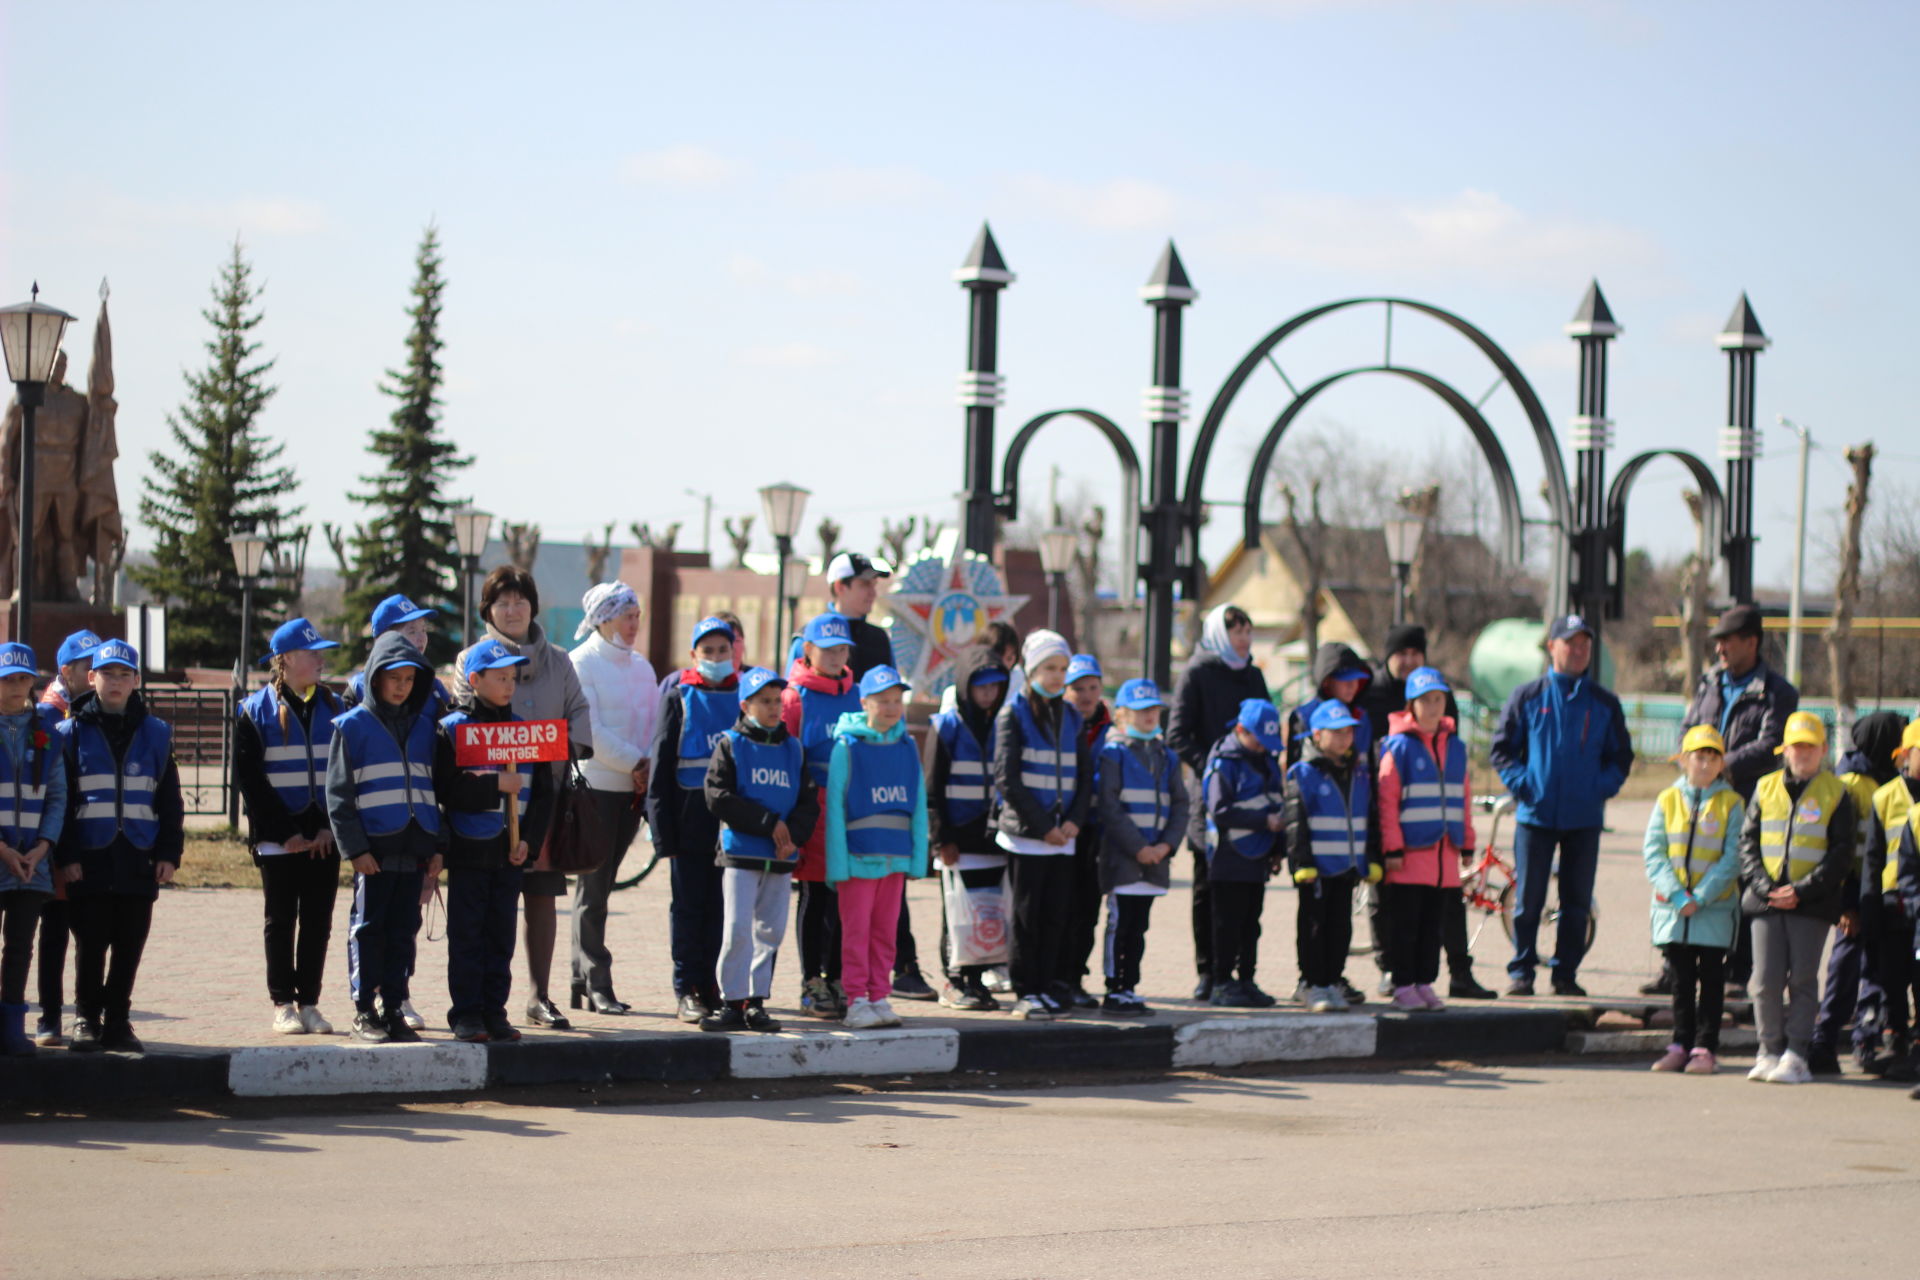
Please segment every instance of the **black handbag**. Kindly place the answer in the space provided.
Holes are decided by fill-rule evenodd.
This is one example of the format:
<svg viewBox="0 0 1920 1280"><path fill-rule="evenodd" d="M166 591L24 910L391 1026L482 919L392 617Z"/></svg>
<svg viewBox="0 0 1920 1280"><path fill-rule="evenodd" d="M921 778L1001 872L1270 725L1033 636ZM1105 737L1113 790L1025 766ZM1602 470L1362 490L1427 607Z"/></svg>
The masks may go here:
<svg viewBox="0 0 1920 1280"><path fill-rule="evenodd" d="M607 858L609 841L596 800L577 762L569 762L566 773L562 776L543 850L548 869L567 874L584 874L597 870Z"/></svg>

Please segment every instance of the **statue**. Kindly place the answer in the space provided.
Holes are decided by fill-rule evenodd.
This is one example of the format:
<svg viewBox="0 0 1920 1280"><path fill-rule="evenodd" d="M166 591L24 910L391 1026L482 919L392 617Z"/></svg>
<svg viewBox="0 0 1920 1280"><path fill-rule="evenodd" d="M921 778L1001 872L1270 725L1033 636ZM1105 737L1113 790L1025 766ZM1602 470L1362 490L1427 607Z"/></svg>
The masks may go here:
<svg viewBox="0 0 1920 1280"><path fill-rule="evenodd" d="M103 281L86 396L66 384L67 356L61 352L35 418L35 457L32 584L35 601L78 603L80 578L89 574L89 604L103 608L111 606L114 581L124 550L124 533L113 470L117 454L114 388L106 285ZM21 409L17 401L9 405L0 439L0 597L13 595L16 585Z"/></svg>

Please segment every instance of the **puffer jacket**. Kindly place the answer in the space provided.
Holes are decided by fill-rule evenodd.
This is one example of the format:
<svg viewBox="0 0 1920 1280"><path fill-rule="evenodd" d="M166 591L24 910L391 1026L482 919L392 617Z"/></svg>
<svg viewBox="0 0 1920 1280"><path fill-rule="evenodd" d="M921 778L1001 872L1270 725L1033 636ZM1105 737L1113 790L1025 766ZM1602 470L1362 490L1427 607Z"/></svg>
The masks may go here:
<svg viewBox="0 0 1920 1280"><path fill-rule="evenodd" d="M589 786L597 790L628 793L634 790L632 771L639 763L652 758L660 695L658 677L646 656L605 637L596 631L568 654L587 703L594 754L581 768Z"/></svg>
<svg viewBox="0 0 1920 1280"><path fill-rule="evenodd" d="M1461 860L1474 852L1478 844L1473 825L1471 773L1462 782L1460 804L1464 814L1464 845L1457 850L1444 833L1439 841L1421 848L1406 848L1401 822L1403 778L1399 774L1392 756L1382 749L1377 775L1380 839L1383 850L1398 853L1402 859L1400 870L1387 870L1384 878L1387 883L1428 885L1455 889L1461 885ZM1420 731L1412 712L1402 710L1389 716L1391 735L1408 735L1426 747L1438 768L1442 769L1456 728L1453 718L1443 716L1436 733L1430 738Z"/></svg>
<svg viewBox="0 0 1920 1280"><path fill-rule="evenodd" d="M1708 839L1720 845L1719 858L1708 867L1690 892L1674 871L1668 845L1665 814L1660 803L1653 804L1642 846L1646 872L1653 889L1650 917L1651 941L1656 946L1679 944L1728 949L1732 947L1741 909L1739 896L1740 844L1745 814L1739 803L1733 807L1724 828L1708 829L1696 824L1693 835L1695 848ZM1731 790L1723 776L1701 791L1682 779L1674 783L1690 812L1699 812L1702 804L1717 794ZM1701 908L1691 917L1681 915L1682 908L1696 900Z"/></svg>

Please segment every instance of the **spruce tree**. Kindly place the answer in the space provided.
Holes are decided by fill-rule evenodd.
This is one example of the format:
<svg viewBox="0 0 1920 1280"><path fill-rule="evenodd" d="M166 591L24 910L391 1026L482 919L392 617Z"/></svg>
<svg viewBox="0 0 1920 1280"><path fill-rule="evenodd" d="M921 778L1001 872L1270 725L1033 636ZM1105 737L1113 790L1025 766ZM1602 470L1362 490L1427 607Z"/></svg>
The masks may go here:
<svg viewBox="0 0 1920 1280"><path fill-rule="evenodd" d="M344 634L354 637L354 651L362 656L371 643L365 632L374 605L389 594L402 593L419 605L443 609L443 619L429 647L429 659L439 665L453 657L456 642L446 629L460 618L459 563L445 488L453 473L471 464L440 431L441 341L438 333L444 286L437 229L429 224L417 253L405 368L387 371L380 390L398 402L387 428L372 431L368 447L378 462L375 473L361 478L371 489L351 496L372 512L355 534L355 585L345 598Z"/></svg>
<svg viewBox="0 0 1920 1280"><path fill-rule="evenodd" d="M153 564L129 568L130 579L168 607L169 657L181 665L227 666L238 650L242 593L228 537L244 529L265 531L290 523L300 510L282 505L299 484L292 469L279 463L285 444L266 440L258 430L258 417L276 390L265 381L275 361L258 357L262 345L252 337L263 317L250 267L237 240L212 289L213 306L201 313L215 330L206 345L210 360L204 371L186 373L187 397L167 422L175 447L149 454L139 514L157 538ZM250 636L256 655L288 603L289 591L268 577L255 585Z"/></svg>

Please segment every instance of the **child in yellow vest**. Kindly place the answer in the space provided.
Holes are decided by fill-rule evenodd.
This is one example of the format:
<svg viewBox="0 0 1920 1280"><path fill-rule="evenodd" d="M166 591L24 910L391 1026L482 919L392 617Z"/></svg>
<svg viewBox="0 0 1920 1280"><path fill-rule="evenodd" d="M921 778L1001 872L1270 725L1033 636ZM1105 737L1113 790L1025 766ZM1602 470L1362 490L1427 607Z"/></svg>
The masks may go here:
<svg viewBox="0 0 1920 1280"><path fill-rule="evenodd" d="M1786 768L1759 779L1742 830L1740 853L1743 910L1752 920L1754 970L1751 990L1760 1045L1749 1080L1796 1085L1813 1079L1808 1062L1817 1011L1820 963L1829 930L1840 920L1844 882L1851 869L1856 830L1853 799L1838 777L1824 767L1827 741L1824 723L1812 712L1797 711L1788 718L1781 749Z"/></svg>
<svg viewBox="0 0 1920 1280"><path fill-rule="evenodd" d="M1699 725L1686 731L1677 758L1683 777L1660 793L1650 815L1642 851L1653 892L1651 915L1652 942L1663 951L1673 975L1673 1039L1652 1070L1711 1075L1716 1069L1724 995L1724 965L1739 922L1739 845L1744 809L1739 797L1724 779L1724 741L1713 725Z"/></svg>
<svg viewBox="0 0 1920 1280"><path fill-rule="evenodd" d="M1856 1019L1856 1049L1866 1073L1908 1083L1920 1078L1920 1053L1914 1050L1910 1015L1920 1004L1920 966L1915 965L1915 926L1898 889L1900 851L1915 846L1913 815L1920 803L1920 720L1905 727L1898 749L1892 754L1901 774L1873 793L1873 819L1868 825L1860 906L1869 959Z"/></svg>

